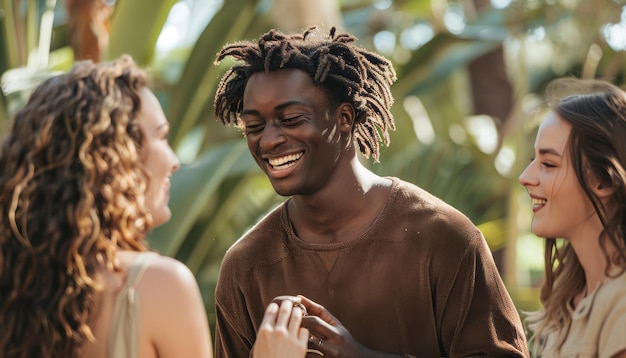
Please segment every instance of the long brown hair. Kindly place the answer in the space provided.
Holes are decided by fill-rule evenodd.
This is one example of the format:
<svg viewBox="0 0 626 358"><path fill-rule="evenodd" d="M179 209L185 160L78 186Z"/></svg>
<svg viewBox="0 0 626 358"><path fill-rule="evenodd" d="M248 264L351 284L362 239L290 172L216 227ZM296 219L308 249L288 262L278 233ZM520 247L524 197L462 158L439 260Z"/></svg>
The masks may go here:
<svg viewBox="0 0 626 358"><path fill-rule="evenodd" d="M143 203L148 178L140 162L142 135L136 119L140 106L139 92L147 83L146 73L137 68L130 57L125 56L114 62L98 64L78 62L69 72L47 80L37 87L24 107L15 116L12 127L0 150L0 354L4 357L77 357L85 343L95 340L89 326L94 310L94 296L103 288L96 272L102 265L112 269L116 251L120 249L143 251L148 248L144 238L151 222Z"/></svg>
<svg viewBox="0 0 626 358"><path fill-rule="evenodd" d="M554 81L547 87L547 95L551 110L562 119L571 125L571 133L568 140L568 148L569 156L579 183L591 202L603 226L603 230L598 239L607 263L605 270L606 275L610 276L609 270L613 266L621 267L623 273L626 267L626 93L616 86L606 82L597 80L580 80L567 78ZM572 247L567 241L559 242L554 238L547 238L545 245L545 281L541 290L542 309L529 315L527 322L533 331L534 341L541 348L545 342L540 342L545 334L552 332L558 332L556 344L562 345L567 335L571 320L571 315L568 308L574 297L584 289L586 283L583 269ZM591 178L597 178L603 186L613 188L614 192L610 202L610 210L605 206L589 185ZM610 254L610 247L615 248L614 254Z"/></svg>

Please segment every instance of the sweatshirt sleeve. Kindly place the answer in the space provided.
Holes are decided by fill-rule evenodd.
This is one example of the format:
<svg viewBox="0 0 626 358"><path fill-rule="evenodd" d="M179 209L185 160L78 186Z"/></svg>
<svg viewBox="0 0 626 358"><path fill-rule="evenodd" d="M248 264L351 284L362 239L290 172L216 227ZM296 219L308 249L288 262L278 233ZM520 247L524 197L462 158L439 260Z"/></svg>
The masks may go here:
<svg viewBox="0 0 626 358"><path fill-rule="evenodd" d="M241 277L242 264L238 255L232 255L231 249L228 251L223 260L215 292L216 327L215 330L215 342L216 358L248 357L255 339L256 332L248 311L246 307L246 299L239 284L244 281Z"/></svg>
<svg viewBox="0 0 626 358"><path fill-rule="evenodd" d="M447 262L451 266L458 265L449 279L448 293L445 300L442 318L442 342L448 356L455 357L483 356L494 357L529 357L526 340L519 315L506 289L497 269L491 253L482 234L476 229L473 233L466 233L467 246L460 262Z"/></svg>
<svg viewBox="0 0 626 358"><path fill-rule="evenodd" d="M253 342L253 338L246 336L238 326L236 321L229 314L229 308L221 304L219 300L216 299L216 327L215 342L216 358L243 357L248 357L252 348Z"/></svg>

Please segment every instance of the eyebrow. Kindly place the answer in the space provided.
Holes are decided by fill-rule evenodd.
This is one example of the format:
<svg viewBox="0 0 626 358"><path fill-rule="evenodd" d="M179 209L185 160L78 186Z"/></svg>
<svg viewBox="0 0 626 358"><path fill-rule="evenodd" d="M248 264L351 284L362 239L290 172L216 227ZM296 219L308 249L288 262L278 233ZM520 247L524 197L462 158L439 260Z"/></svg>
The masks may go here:
<svg viewBox="0 0 626 358"><path fill-rule="evenodd" d="M554 149L550 148L543 148L538 150L539 154L544 155L554 155L560 157L562 157L562 155Z"/></svg>
<svg viewBox="0 0 626 358"><path fill-rule="evenodd" d="M275 107L274 106L274 111L279 111L292 106L302 105L303 106L308 106L307 104L301 101L294 100L292 101L288 101L280 104ZM247 115L254 115L260 113L256 110L252 109L244 109L241 114L242 116Z"/></svg>

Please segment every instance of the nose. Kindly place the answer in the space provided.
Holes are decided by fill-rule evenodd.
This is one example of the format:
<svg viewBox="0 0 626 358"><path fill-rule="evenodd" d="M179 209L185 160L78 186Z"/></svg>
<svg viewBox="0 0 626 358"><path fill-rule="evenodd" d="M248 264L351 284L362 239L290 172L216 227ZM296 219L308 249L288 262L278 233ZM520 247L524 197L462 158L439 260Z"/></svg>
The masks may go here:
<svg viewBox="0 0 626 358"><path fill-rule="evenodd" d="M271 122L268 122L265 126L261 134L259 145L262 150L271 150L284 143L288 140L282 128L278 125Z"/></svg>
<svg viewBox="0 0 626 358"><path fill-rule="evenodd" d="M173 173L179 170L181 165L179 158L177 156L171 147L170 148L170 153L172 164L172 173Z"/></svg>
<svg viewBox="0 0 626 358"><path fill-rule="evenodd" d="M533 167L533 163L532 162L523 170L518 179L520 184L525 187L528 186L538 185L538 181L539 182L537 177L534 173L532 167Z"/></svg>

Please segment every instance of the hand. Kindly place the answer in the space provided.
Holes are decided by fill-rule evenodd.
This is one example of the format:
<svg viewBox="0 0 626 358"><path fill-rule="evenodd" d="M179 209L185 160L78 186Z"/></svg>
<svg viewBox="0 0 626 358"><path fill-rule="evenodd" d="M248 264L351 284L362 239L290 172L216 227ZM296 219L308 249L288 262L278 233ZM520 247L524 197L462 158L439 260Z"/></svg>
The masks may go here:
<svg viewBox="0 0 626 358"><path fill-rule="evenodd" d="M302 318L302 326L308 328L311 335L309 342L309 352L312 350L321 352L326 357L354 357L362 358L374 356L374 352L363 346L356 341L347 330L327 309L303 296L299 295L301 302L307 309L308 315ZM315 353L308 353L306 357L315 358L321 356Z"/></svg>
<svg viewBox="0 0 626 358"><path fill-rule="evenodd" d="M294 307L292 300L285 300L280 303L280 308L277 303L273 302L267 307L254 344L252 357L257 358L294 358L305 357L307 344L309 333L307 329L300 327L304 311L299 307Z"/></svg>
<svg viewBox="0 0 626 358"><path fill-rule="evenodd" d="M280 306L283 300L289 300L293 303L293 307L298 307L303 311L303 315L305 316L307 315L307 311L305 306L301 304L301 298L296 296L285 295L281 295L274 298L273 298L272 302L278 304L276 305Z"/></svg>

